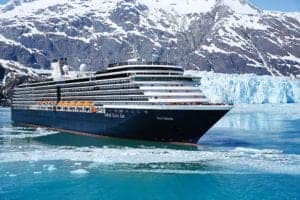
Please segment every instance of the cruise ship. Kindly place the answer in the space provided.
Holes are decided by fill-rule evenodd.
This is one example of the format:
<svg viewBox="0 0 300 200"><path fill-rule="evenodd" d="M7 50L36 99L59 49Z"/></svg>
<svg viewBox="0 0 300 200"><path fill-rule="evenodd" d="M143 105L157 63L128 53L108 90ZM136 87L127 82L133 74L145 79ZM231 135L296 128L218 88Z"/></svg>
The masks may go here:
<svg viewBox="0 0 300 200"><path fill-rule="evenodd" d="M69 75L63 59L53 62L54 68L59 76L54 78L37 82L25 83L16 87L14 91L12 103L12 120L15 124L44 127L57 130L78 134L147 140L171 142L183 142L196 143L200 137L231 109L231 105L219 104L212 104L202 92L197 82L191 77L185 76L182 67L166 63L149 63L127 62L111 64L103 71L74 76Z"/></svg>

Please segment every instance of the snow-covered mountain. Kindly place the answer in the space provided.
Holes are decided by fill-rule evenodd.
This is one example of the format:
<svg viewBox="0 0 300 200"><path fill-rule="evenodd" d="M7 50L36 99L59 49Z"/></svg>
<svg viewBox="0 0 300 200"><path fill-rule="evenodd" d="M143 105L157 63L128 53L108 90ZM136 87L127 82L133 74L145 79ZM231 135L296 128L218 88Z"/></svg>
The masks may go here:
<svg viewBox="0 0 300 200"><path fill-rule="evenodd" d="M30 68L18 63L18 62L0 59L0 81L1 79L0 86L0 105L9 105L12 94L12 89L17 85L29 80L36 80L40 78L40 76L37 72L41 70L36 71Z"/></svg>
<svg viewBox="0 0 300 200"><path fill-rule="evenodd" d="M68 57L70 65L77 69L80 64L85 63L94 70L106 67L107 63L128 59L132 46L136 48L143 59L148 61L155 60L173 62L186 68L228 73L249 73L287 76L300 75L300 13L282 13L259 10L243 0L13 0L0 7L0 59L7 60L12 60L24 65L35 68L49 68L50 62L53 58Z"/></svg>

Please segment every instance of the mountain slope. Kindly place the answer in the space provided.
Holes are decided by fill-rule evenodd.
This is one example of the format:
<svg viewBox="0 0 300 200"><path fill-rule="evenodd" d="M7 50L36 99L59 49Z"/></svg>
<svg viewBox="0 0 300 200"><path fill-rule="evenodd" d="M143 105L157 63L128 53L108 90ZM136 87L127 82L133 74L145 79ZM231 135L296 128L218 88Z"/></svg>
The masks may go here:
<svg viewBox="0 0 300 200"><path fill-rule="evenodd" d="M229 73L249 73L291 76L300 75L300 13L285 13L261 11L243 0L92 0L14 0L0 7L0 59L13 60L30 67L37 68L48 68L51 60L58 57L68 57L70 65L76 68L82 63L86 63L94 70L104 68L108 63L128 59L129 53L134 45L143 59L149 61L153 60L173 62L186 68Z"/></svg>

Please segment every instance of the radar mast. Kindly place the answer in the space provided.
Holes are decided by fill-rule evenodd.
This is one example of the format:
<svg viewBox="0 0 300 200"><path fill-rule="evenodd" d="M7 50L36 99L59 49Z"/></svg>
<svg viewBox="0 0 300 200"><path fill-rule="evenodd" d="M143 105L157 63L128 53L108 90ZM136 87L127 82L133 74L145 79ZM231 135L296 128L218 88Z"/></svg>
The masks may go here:
<svg viewBox="0 0 300 200"><path fill-rule="evenodd" d="M135 62L136 63L142 60L140 55L137 49L133 44L131 47L132 51L130 52L129 53L129 57L128 62L133 62L133 63Z"/></svg>

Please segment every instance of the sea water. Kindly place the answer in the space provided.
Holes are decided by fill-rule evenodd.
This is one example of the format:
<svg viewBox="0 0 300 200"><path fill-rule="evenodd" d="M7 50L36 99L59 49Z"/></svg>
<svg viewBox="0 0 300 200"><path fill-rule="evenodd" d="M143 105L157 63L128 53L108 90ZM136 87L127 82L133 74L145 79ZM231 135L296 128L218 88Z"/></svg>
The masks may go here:
<svg viewBox="0 0 300 200"><path fill-rule="evenodd" d="M300 104L286 104L276 105L267 104L263 105L238 105L231 111L200 139L197 146L189 146L152 142L105 138L100 139L80 136L38 128L33 128L14 126L10 120L10 110L6 108L0 108L0 199L31 199L153 199L300 199Z"/></svg>

